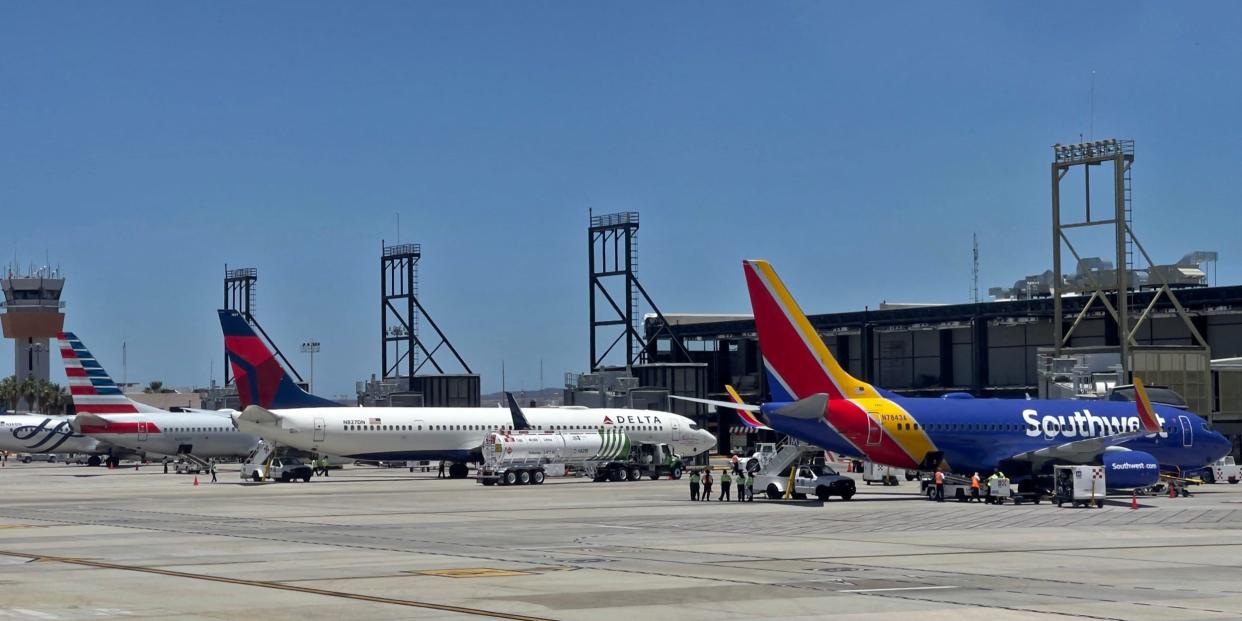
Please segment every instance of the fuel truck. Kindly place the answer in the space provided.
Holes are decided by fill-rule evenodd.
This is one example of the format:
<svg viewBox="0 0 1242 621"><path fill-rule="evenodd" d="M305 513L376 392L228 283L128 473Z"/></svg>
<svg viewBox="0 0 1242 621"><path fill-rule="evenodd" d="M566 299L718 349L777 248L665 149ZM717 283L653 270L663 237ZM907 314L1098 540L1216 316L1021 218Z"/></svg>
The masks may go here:
<svg viewBox="0 0 1242 621"><path fill-rule="evenodd" d="M509 485L542 484L547 476L563 476L570 471L582 472L596 481L626 481L639 479L645 475L655 480L663 475L679 480L684 470L681 462L665 444L632 443L624 431L617 428L576 432L520 431L487 433L482 448L483 462L477 470L477 480L484 485Z"/></svg>

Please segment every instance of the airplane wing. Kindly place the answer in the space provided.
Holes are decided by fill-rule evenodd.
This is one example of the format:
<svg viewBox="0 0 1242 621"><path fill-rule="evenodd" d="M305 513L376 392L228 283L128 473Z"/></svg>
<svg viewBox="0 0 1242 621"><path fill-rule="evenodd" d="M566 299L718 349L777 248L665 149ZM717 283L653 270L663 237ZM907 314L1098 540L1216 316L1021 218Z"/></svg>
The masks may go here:
<svg viewBox="0 0 1242 621"><path fill-rule="evenodd" d="M281 420L280 416L268 410L256 405L249 405L240 413L235 415L237 420L243 420L258 424L273 424Z"/></svg>
<svg viewBox="0 0 1242 621"><path fill-rule="evenodd" d="M726 409L743 410L747 412L761 412L761 406L727 401L723 401L674 395L669 394L669 398L685 401L704 404Z"/></svg>
<svg viewBox="0 0 1242 621"><path fill-rule="evenodd" d="M1136 376L1134 380L1137 409L1141 426L1140 430L1078 440L1015 455L1011 458L1018 461L1041 462L1052 460L1083 463L1092 461L1106 449L1129 441L1160 432L1161 428L1141 380Z"/></svg>

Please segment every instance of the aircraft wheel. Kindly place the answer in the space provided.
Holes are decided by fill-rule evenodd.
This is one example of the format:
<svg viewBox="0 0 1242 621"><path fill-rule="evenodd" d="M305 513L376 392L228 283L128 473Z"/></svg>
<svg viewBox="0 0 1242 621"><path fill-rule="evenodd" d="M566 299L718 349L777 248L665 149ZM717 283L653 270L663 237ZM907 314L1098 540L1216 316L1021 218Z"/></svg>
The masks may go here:
<svg viewBox="0 0 1242 621"><path fill-rule="evenodd" d="M87 465L91 467L97 467L101 465L102 461L99 456L95 455L91 455L87 461Z"/></svg>
<svg viewBox="0 0 1242 621"><path fill-rule="evenodd" d="M462 463L452 463L448 470L449 477L455 479L465 479L468 475L468 468L466 464Z"/></svg>
<svg viewBox="0 0 1242 621"><path fill-rule="evenodd" d="M766 490L766 494L769 499L774 500L778 500L782 498L782 494L781 493L774 484L769 484Z"/></svg>
<svg viewBox="0 0 1242 621"><path fill-rule="evenodd" d="M532 483L536 485L540 485L544 483L545 479L545 473L541 470L537 470L530 474Z"/></svg>

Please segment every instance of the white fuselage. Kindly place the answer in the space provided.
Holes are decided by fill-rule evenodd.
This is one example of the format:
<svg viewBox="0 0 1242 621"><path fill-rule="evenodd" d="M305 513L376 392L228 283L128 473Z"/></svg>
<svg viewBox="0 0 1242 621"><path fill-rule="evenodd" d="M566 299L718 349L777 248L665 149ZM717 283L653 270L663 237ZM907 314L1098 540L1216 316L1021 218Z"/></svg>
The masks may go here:
<svg viewBox="0 0 1242 621"><path fill-rule="evenodd" d="M239 429L259 436L271 442L303 450L368 460L449 460L463 462L477 459L486 432L512 428L512 416L507 408L400 408L323 407L277 410L272 412L279 420L266 423L254 422L245 417L235 417ZM566 431L604 429L623 429L632 442L666 443L677 453L686 457L702 453L715 445L716 439L688 418L676 414L643 410L567 408L527 408L522 412L535 430Z"/></svg>
<svg viewBox="0 0 1242 621"><path fill-rule="evenodd" d="M71 428L72 416L17 415L0 415L0 450L12 452L34 453L95 454L108 453L108 447L102 447L97 439L77 433Z"/></svg>
<svg viewBox="0 0 1242 621"><path fill-rule="evenodd" d="M191 454L201 457L245 457L259 441L257 436L241 431L234 426L230 415L222 412L195 411L188 412L135 413L131 414L106 414L97 416L108 421L107 425L79 421L78 426L81 432L99 440L141 453L163 455Z"/></svg>

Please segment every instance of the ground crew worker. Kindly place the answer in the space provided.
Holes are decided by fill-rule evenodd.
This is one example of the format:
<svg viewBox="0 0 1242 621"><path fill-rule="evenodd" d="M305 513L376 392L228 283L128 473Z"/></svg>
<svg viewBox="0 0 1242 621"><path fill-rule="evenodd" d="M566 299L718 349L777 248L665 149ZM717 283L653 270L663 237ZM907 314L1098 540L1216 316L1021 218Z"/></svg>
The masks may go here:
<svg viewBox="0 0 1242 621"><path fill-rule="evenodd" d="M935 494L937 502L943 502L944 498L944 475L941 470L937 469L934 474Z"/></svg>
<svg viewBox="0 0 1242 621"><path fill-rule="evenodd" d="M163 473L167 475L169 471L168 467L169 459L170 458L167 457L163 458Z"/></svg>
<svg viewBox="0 0 1242 621"><path fill-rule="evenodd" d="M437 477L438 479L445 478L445 460L440 460L439 467Z"/></svg>
<svg viewBox="0 0 1242 621"><path fill-rule="evenodd" d="M321 466L324 478L329 476L329 468L328 470L329 462L327 456L321 456Z"/></svg>
<svg viewBox="0 0 1242 621"><path fill-rule="evenodd" d="M979 475L976 471L972 476L971 483L971 500L976 501L980 500L980 479Z"/></svg>
<svg viewBox="0 0 1242 621"><path fill-rule="evenodd" d="M690 488L690 498L693 502L699 500L700 474L696 471L692 471L689 478Z"/></svg>
<svg viewBox="0 0 1242 621"><path fill-rule="evenodd" d="M702 481L703 487L701 498L702 501L710 501L713 483L713 476L710 468L705 470L705 473Z"/></svg>
<svg viewBox="0 0 1242 621"><path fill-rule="evenodd" d="M718 500L721 501L725 501L730 499L730 491L732 480L732 476L728 469L722 469L721 482L721 491Z"/></svg>
<svg viewBox="0 0 1242 621"><path fill-rule="evenodd" d="M211 476L211 482L213 483L217 482L217 465L214 459L209 462L209 469Z"/></svg>
<svg viewBox="0 0 1242 621"><path fill-rule="evenodd" d="M745 479L746 493L746 499L749 503L753 501L753 489L754 477L752 473L747 472L742 475Z"/></svg>
<svg viewBox="0 0 1242 621"><path fill-rule="evenodd" d="M734 474L740 474L739 459L737 453L733 451L731 458L731 464Z"/></svg>

